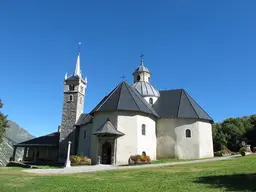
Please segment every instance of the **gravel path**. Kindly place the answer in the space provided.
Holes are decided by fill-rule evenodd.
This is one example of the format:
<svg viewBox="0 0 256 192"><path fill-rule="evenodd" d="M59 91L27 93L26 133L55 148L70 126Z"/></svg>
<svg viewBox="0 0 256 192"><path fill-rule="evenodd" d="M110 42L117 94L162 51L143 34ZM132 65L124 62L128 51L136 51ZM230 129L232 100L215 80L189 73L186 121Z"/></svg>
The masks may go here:
<svg viewBox="0 0 256 192"><path fill-rule="evenodd" d="M238 157L241 155L235 155L233 156L221 157L209 159L195 160L188 161L174 162L167 163L151 164L144 165L128 166L122 166L102 165L83 166L79 166L68 168L47 169L28 169L22 170L25 172L39 174L66 174L83 173L90 172L105 171L112 170L131 169L151 168L154 167L161 167L173 165L190 164L204 162L210 162L215 161L226 160Z"/></svg>

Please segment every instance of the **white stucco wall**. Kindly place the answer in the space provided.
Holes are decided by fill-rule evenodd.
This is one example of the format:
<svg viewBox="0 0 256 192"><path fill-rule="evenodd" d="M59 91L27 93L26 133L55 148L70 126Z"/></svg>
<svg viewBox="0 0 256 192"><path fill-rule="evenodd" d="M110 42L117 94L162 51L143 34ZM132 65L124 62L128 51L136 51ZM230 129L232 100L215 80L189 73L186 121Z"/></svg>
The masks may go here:
<svg viewBox="0 0 256 192"><path fill-rule="evenodd" d="M213 157L214 155L213 147L212 130L212 125L210 123L206 122L198 122L199 130L199 140L200 146L199 144L200 149L199 154L201 159L202 158Z"/></svg>
<svg viewBox="0 0 256 192"><path fill-rule="evenodd" d="M197 120L189 119L176 119L175 122L176 122L175 133L176 137L175 154L176 157L182 159L197 159L200 157L199 154L199 130ZM191 138L186 138L185 132L188 128L189 129L191 130Z"/></svg>
<svg viewBox="0 0 256 192"><path fill-rule="evenodd" d="M144 150L149 157L150 155L151 160L155 160L156 158L156 125L155 120L154 120L151 118L146 116L138 115L137 118L137 140L138 138L137 147L137 154L142 154L142 153ZM145 131L145 135L142 135L142 124L145 124L146 126Z"/></svg>
<svg viewBox="0 0 256 192"><path fill-rule="evenodd" d="M119 165L123 164L127 164L130 156L133 155L137 154L138 137L137 136L138 132L137 129L138 123L138 119L137 115L133 114L125 115L127 114L120 113L119 112L117 129L126 135L123 136L118 138L116 144L117 144L116 155L116 164Z"/></svg>
<svg viewBox="0 0 256 192"><path fill-rule="evenodd" d="M206 157L211 157L213 156L211 151L213 150L212 140L211 125L210 123L199 121L196 119L161 119L157 121L157 158L165 158L176 157L182 159L196 159ZM190 128L191 132L191 138L186 138L185 130Z"/></svg>
<svg viewBox="0 0 256 192"><path fill-rule="evenodd" d="M176 142L175 127L176 127L174 119L159 119L157 122L157 159L166 158L174 158L175 156L175 146Z"/></svg>
<svg viewBox="0 0 256 192"><path fill-rule="evenodd" d="M131 112L126 112L124 113L119 113L118 120L118 127L117 125L118 130L124 133L125 135L117 139L117 144L116 163L117 165L126 164L128 163L128 160L131 155L141 154L144 150L148 156L149 155L153 160L156 159L156 140L155 121L146 115L142 114L139 115L135 113ZM146 124L146 135L142 135L142 129L141 131L142 124Z"/></svg>
<svg viewBox="0 0 256 192"><path fill-rule="evenodd" d="M78 145L78 149L77 154L81 156L89 156L90 158L91 154L91 146L92 130L93 124L91 123L89 124L83 125L80 127L79 138ZM84 138L84 132L86 129L86 138Z"/></svg>

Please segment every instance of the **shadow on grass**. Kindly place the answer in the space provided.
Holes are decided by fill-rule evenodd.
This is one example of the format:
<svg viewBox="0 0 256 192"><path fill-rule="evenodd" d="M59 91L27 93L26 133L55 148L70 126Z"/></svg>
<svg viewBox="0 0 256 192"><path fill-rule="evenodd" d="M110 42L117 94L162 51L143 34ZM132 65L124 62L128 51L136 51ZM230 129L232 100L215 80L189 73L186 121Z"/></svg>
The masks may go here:
<svg viewBox="0 0 256 192"><path fill-rule="evenodd" d="M228 191L256 191L256 174L235 174L233 175L225 175L209 176L199 177L195 182L197 183L208 184L212 185L213 188L224 188Z"/></svg>

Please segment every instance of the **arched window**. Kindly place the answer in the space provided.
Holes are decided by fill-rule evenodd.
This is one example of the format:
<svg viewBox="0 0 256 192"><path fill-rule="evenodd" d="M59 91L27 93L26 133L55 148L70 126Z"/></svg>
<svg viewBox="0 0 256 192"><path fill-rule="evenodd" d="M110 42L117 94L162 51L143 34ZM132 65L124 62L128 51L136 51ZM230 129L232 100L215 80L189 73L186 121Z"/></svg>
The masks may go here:
<svg viewBox="0 0 256 192"><path fill-rule="evenodd" d="M73 95L69 95L69 101L73 101Z"/></svg>
<svg viewBox="0 0 256 192"><path fill-rule="evenodd" d="M140 75L137 76L137 81L140 81Z"/></svg>
<svg viewBox="0 0 256 192"><path fill-rule="evenodd" d="M146 135L146 125L144 124L142 124L142 135Z"/></svg>
<svg viewBox="0 0 256 192"><path fill-rule="evenodd" d="M84 139L85 139L87 135L86 130L84 130Z"/></svg>
<svg viewBox="0 0 256 192"><path fill-rule="evenodd" d="M148 81L150 82L150 77L148 77Z"/></svg>
<svg viewBox="0 0 256 192"><path fill-rule="evenodd" d="M153 104L153 98L149 98L149 103L152 104Z"/></svg>
<svg viewBox="0 0 256 192"><path fill-rule="evenodd" d="M186 138L191 138L191 131L192 130L188 129L186 131Z"/></svg>
<svg viewBox="0 0 256 192"><path fill-rule="evenodd" d="M69 89L70 91L74 91L75 87L75 85L69 85Z"/></svg>

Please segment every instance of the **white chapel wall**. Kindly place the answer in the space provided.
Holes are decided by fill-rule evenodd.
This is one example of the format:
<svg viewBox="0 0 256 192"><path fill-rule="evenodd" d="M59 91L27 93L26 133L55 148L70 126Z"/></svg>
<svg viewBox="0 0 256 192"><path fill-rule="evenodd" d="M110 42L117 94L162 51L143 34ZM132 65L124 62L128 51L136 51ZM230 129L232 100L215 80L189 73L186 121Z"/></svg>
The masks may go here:
<svg viewBox="0 0 256 192"><path fill-rule="evenodd" d="M211 128L211 124L206 122L200 121L196 119L159 119L157 122L157 158L172 158L174 157L182 159L195 159L207 157L212 157L213 155L212 135ZM186 137L186 131L188 128L191 132L191 137L189 138Z"/></svg>
<svg viewBox="0 0 256 192"><path fill-rule="evenodd" d="M175 156L180 159L196 159L200 158L199 151L199 132L198 121L194 119L176 119L175 122L176 122L176 126L175 131L176 137ZM189 138L186 137L186 131L188 128L191 132L191 137Z"/></svg>
<svg viewBox="0 0 256 192"><path fill-rule="evenodd" d="M90 151L91 153L91 143L92 129L92 125L94 124L90 123L89 124L83 125L80 127L79 137L78 150L77 155L84 156L89 156L89 157L91 156ZM86 137L84 137L84 133L86 130Z"/></svg>
<svg viewBox="0 0 256 192"><path fill-rule="evenodd" d="M137 153L141 155L143 151L147 152L145 153L150 156L151 160L155 160L156 158L156 125L155 120L149 117L141 115L138 115L137 128L137 140L138 138L137 147ZM142 135L142 125L145 124L145 135Z"/></svg>
<svg viewBox="0 0 256 192"><path fill-rule="evenodd" d="M213 147L212 130L212 126L211 124L207 122L200 121L198 122L199 132L199 136L200 158L205 158L212 157L214 156Z"/></svg>
<svg viewBox="0 0 256 192"><path fill-rule="evenodd" d="M174 158L175 156L175 146L176 142L175 127L176 127L175 123L175 119L159 119L157 122L157 159L166 158Z"/></svg>
<svg viewBox="0 0 256 192"><path fill-rule="evenodd" d="M116 164L118 165L127 164L130 156L133 155L137 154L137 148L138 144L137 135L138 134L137 129L138 121L138 117L135 113L129 112L119 112L117 129L121 132L125 134L124 136L118 138L116 142L117 146L116 151Z"/></svg>
<svg viewBox="0 0 256 192"><path fill-rule="evenodd" d="M156 131L155 120L149 117L145 114L140 114L132 112L119 112L118 121L118 127L117 125L118 130L124 133L125 135L117 139L117 144L116 163L119 165L128 163L128 160L131 155L141 154L144 150L148 156L149 155L152 160L156 159ZM145 124L145 135L142 135L142 124Z"/></svg>

